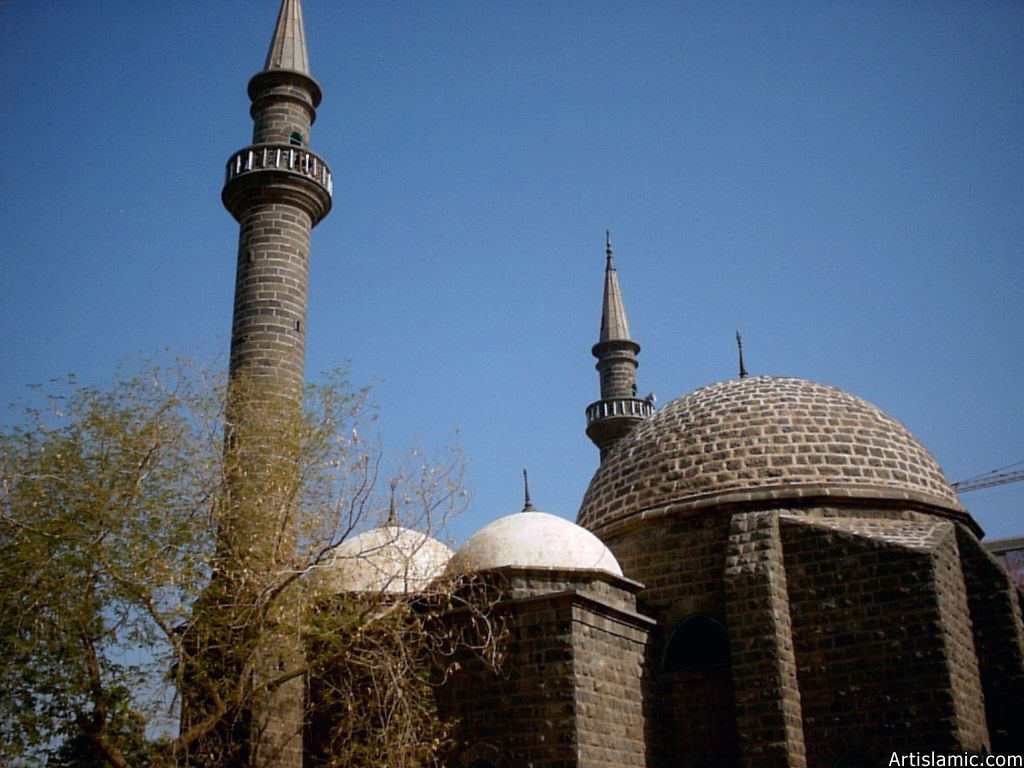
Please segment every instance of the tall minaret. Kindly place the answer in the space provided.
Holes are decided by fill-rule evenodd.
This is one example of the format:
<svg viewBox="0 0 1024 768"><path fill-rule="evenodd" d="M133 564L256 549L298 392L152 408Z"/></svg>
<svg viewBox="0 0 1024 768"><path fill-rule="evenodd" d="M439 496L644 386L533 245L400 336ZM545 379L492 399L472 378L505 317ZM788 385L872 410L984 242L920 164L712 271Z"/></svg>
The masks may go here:
<svg viewBox="0 0 1024 768"><path fill-rule="evenodd" d="M606 232L606 259L603 304L599 340L592 348L592 353L597 359L596 368L600 375L600 399L586 407L587 435L599 448L602 462L617 441L630 432L637 423L653 413L653 405L649 400L637 398L636 375L640 345L631 338L612 252L610 233Z"/></svg>
<svg viewBox="0 0 1024 768"><path fill-rule="evenodd" d="M225 481L217 509L218 536L211 583L196 608L197 679L210 681L183 696L182 729L208 716L217 691L251 690L253 694L210 734L195 745L193 764L254 768L302 768L303 681L297 677L277 686L282 673L301 665L302 645L292 605L268 609L260 627L252 623L260 597L274 590L294 569L294 489L298 480L297 462L304 366L311 229L331 210L332 179L328 165L307 147L322 89L310 75L300 0L283 0L264 67L247 84L254 126L252 142L229 159L221 200L240 225L231 342L224 465Z"/></svg>
<svg viewBox="0 0 1024 768"><path fill-rule="evenodd" d="M243 374L257 384L270 384L293 396L299 396L303 381L311 229L330 211L332 198L332 175L325 161L308 148L310 132L321 97L321 88L310 75L300 0L283 0L264 68L247 85L254 125L252 145L235 153L229 161L221 200L240 225L230 362L232 380Z"/></svg>

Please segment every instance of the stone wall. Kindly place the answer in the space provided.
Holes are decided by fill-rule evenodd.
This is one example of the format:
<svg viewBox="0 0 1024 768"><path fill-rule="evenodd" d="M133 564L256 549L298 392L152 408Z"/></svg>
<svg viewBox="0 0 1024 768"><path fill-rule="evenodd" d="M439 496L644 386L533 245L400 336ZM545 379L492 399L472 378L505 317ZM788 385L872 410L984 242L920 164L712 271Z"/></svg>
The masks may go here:
<svg viewBox="0 0 1024 768"><path fill-rule="evenodd" d="M574 676L578 764L581 768L630 768L647 766L647 746L651 721L648 716L651 702L643 685L649 633L647 624L631 616L621 617L607 611L602 605L586 600L573 607L573 627Z"/></svg>
<svg viewBox="0 0 1024 768"><path fill-rule="evenodd" d="M311 126L315 118L314 101L319 101L318 88L314 91L311 80L300 75L279 71L264 71L255 76L250 84L250 94L254 100L250 111L254 120L253 144L271 143L282 144L290 143L292 133L299 133L303 144L308 144Z"/></svg>
<svg viewBox="0 0 1024 768"><path fill-rule="evenodd" d="M652 621L636 613L633 593L639 585L605 574L512 568L496 570L487 576L501 585L497 611L506 621L509 634L501 670L494 672L468 651L459 655L460 670L450 678L438 696L442 715L461 720L452 764L466 766L480 757L495 765L555 768L646 765L646 700L642 688L648 634Z"/></svg>
<svg viewBox="0 0 1024 768"><path fill-rule="evenodd" d="M793 639L796 654L808 765L830 765L848 749L858 749L885 765L893 751L928 750L946 751L979 750L986 741L978 674L952 524L938 520L906 521L824 517L814 519L805 513L783 515L781 522Z"/></svg>
<svg viewBox="0 0 1024 768"><path fill-rule="evenodd" d="M778 512L769 510L734 514L731 518L727 552L725 561L726 605L736 703L736 721L742 765L746 768L801 768L807 764L802 717L802 697L797 681L797 669Z"/></svg>
<svg viewBox="0 0 1024 768"><path fill-rule="evenodd" d="M1020 591L992 554L984 549L970 531L958 525L957 538L967 584L967 594L977 652L986 713L993 752L1000 754L1024 754L1024 631L1020 603Z"/></svg>
<svg viewBox="0 0 1024 768"><path fill-rule="evenodd" d="M269 377L282 381L297 391L301 391L304 366L311 219L306 212L293 206L280 204L271 196L266 202L249 208L242 216L239 240L230 365L233 373L242 371L256 379Z"/></svg>
<svg viewBox="0 0 1024 768"><path fill-rule="evenodd" d="M651 644L647 666L653 713L653 740L650 746L652 766L673 766L679 755L688 755L695 765L719 766L736 765L737 740L732 679L728 666L716 669L662 674L660 670L661 655L673 627L692 614L704 614L725 625L724 567L729 527L729 515L700 515L684 517L663 518L656 522L637 525L605 540L627 575L645 585L640 597L645 610L658 620L658 629Z"/></svg>

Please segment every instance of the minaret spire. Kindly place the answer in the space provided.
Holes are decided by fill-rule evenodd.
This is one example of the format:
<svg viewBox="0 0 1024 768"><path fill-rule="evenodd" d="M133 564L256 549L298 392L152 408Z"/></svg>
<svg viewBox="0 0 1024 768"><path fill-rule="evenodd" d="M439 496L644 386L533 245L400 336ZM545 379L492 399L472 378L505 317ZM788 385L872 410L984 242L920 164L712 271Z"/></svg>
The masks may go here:
<svg viewBox="0 0 1024 768"><path fill-rule="evenodd" d="M606 256L605 279L601 325L599 341L603 342L613 340L631 340L628 321L624 307L617 272L615 268L611 243L610 231L606 231Z"/></svg>
<svg viewBox="0 0 1024 768"><path fill-rule="evenodd" d="M602 461L616 442L631 431L636 424L653 412L653 403L637 398L636 378L637 356L641 347L631 336L612 250L610 231L606 231L606 260L601 322L599 339L592 349L592 353L598 360L596 367L599 372L601 399L587 406L587 435L600 449Z"/></svg>
<svg viewBox="0 0 1024 768"><path fill-rule="evenodd" d="M283 0L263 70L281 69L294 71L309 76L310 74L308 56L305 37L301 0Z"/></svg>

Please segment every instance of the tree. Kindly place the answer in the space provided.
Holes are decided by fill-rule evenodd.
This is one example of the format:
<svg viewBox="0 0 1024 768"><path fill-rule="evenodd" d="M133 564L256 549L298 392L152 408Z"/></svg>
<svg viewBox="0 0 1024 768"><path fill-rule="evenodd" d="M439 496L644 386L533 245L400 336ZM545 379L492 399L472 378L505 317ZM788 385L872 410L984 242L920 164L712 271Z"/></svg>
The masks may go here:
<svg viewBox="0 0 1024 768"><path fill-rule="evenodd" d="M364 390L354 389L338 374L304 391L303 408L277 412L267 408L263 390L232 381L230 408L262 417L229 421L225 384L202 367L178 362L136 368L104 390L64 382L49 388L0 437L0 712L0 759L35 762L57 751L60 734L84 744L113 767L183 765L252 760L239 745L259 725L252 714L281 694L294 705L306 679L322 694L316 711L273 721L290 729L315 716L330 724L329 741L352 763L431 766L444 746L448 726L436 717L431 691L456 647L469 644L491 655L498 649L485 605L473 603L452 579L436 579L418 596L387 590L338 597L329 578L340 545L356 533L380 523L387 508L376 491L383 461L379 447L358 434L372 418ZM435 534L465 505L461 462L456 452L446 452L438 464L413 451L392 472L392 510L408 527ZM480 617L473 635L455 632L436 618L456 601ZM140 743L140 732L165 736L161 743ZM187 716L178 730L174 713L184 699ZM331 717L330 706L345 706L345 718Z"/></svg>

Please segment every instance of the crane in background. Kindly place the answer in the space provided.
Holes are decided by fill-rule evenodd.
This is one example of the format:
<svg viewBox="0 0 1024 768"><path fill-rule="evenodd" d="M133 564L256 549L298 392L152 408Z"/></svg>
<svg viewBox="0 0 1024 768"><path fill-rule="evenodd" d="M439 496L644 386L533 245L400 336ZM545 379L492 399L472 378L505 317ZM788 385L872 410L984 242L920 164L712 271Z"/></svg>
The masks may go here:
<svg viewBox="0 0 1024 768"><path fill-rule="evenodd" d="M1018 482L1024 480L1024 461L1020 461L1013 464L976 476L952 483L952 487L958 495L991 487Z"/></svg>

